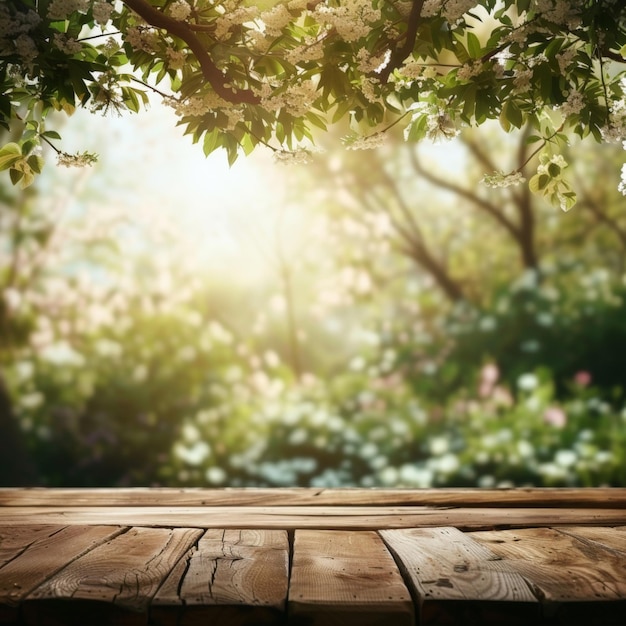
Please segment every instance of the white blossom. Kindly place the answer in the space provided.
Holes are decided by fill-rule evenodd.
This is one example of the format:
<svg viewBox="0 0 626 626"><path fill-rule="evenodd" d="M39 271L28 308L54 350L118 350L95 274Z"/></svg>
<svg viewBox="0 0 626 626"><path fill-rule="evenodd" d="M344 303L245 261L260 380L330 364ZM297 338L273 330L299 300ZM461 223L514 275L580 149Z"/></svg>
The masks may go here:
<svg viewBox="0 0 626 626"><path fill-rule="evenodd" d="M47 17L53 20L66 20L72 13L77 12L85 13L89 8L90 3L89 0L52 0L48 7Z"/></svg>
<svg viewBox="0 0 626 626"><path fill-rule="evenodd" d="M183 21L187 19L191 13L192 9L189 3L185 0L177 0L169 6L168 11L170 16L174 19L179 21Z"/></svg>
<svg viewBox="0 0 626 626"><path fill-rule="evenodd" d="M561 52L556 55L556 59L558 63L561 73L565 73L572 64L574 59L577 54L577 49L573 46L568 47Z"/></svg>
<svg viewBox="0 0 626 626"><path fill-rule="evenodd" d="M291 20L291 15L284 4L278 4L271 9L271 10L263 12L258 18L264 23L266 32L270 35L275 36L280 35L283 29Z"/></svg>
<svg viewBox="0 0 626 626"><path fill-rule="evenodd" d="M576 90L572 90L568 95L566 102L563 103L560 108L562 115L566 117L580 113L585 107L585 102L583 94Z"/></svg>
<svg viewBox="0 0 626 626"><path fill-rule="evenodd" d="M492 188L502 188L517 185L526 181L521 172L517 171L515 172L505 173L501 171L498 171L491 174L485 175L481 181L482 184Z"/></svg>
<svg viewBox="0 0 626 626"><path fill-rule="evenodd" d="M483 68L483 64L480 60L476 60L465 64L457 71L457 79L464 81L468 81L481 73Z"/></svg>
<svg viewBox="0 0 626 626"><path fill-rule="evenodd" d="M358 150L375 149L381 146L384 142L385 137L384 133L380 132L367 136L359 137L355 139L351 139L345 140L347 149L352 150Z"/></svg>
<svg viewBox="0 0 626 626"><path fill-rule="evenodd" d="M345 0L340 6L334 7L327 6L326 4L321 4L316 7L315 14L318 20L322 23L328 24L334 27L341 38L348 42L352 42L368 35L371 30L371 24L380 20L381 14L380 9L373 8L371 0Z"/></svg>
<svg viewBox="0 0 626 626"><path fill-rule="evenodd" d="M72 154L64 152L59 152L57 156L57 163L62 166L69 167L80 167L91 166L97 161L97 157L92 153L85 152L81 153Z"/></svg>
<svg viewBox="0 0 626 626"><path fill-rule="evenodd" d="M618 186L618 190L624 195L626 195L626 164L623 164L621 170L621 178L620 182Z"/></svg>
<svg viewBox="0 0 626 626"><path fill-rule="evenodd" d="M182 51L175 50L169 46L166 51L168 62L169 68L175 70L182 69L185 63L186 59L186 54Z"/></svg>
<svg viewBox="0 0 626 626"><path fill-rule="evenodd" d="M79 41L62 33L55 33L53 38L54 44L57 48L66 54L71 55L75 54L81 51L82 45Z"/></svg>
<svg viewBox="0 0 626 626"><path fill-rule="evenodd" d="M93 16L96 23L103 27L108 23L111 17L114 8L112 4L103 0L96 0L93 5Z"/></svg>

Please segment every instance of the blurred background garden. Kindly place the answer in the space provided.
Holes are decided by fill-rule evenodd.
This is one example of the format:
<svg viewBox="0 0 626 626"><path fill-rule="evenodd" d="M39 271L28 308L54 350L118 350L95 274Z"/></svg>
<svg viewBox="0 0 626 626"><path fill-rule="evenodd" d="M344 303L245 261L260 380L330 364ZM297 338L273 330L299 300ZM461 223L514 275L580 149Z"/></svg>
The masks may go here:
<svg viewBox="0 0 626 626"><path fill-rule="evenodd" d="M579 203L566 214L530 192L527 185L491 189L480 182L486 172L517 169L534 151L526 130L507 135L488 124L443 144L411 145L392 135L377 150L349 150L331 138L311 165L283 166L256 154L229 169L221 153L204 160L201 149L178 134L164 110L127 118L73 119L64 127L64 143L100 152L99 164L77 171L49 165L31 188L13 188L5 171L0 180L0 341L3 391L0 400L2 483L53 486L315 486L319 487L568 486L626 485L626 198L616 189L623 150L581 141L568 148L568 176Z"/></svg>

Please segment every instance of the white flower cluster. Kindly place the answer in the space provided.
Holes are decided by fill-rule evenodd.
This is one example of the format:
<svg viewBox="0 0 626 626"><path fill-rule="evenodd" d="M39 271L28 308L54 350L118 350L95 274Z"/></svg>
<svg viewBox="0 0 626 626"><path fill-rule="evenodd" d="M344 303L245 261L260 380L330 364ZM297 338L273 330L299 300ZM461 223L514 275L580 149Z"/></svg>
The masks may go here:
<svg viewBox="0 0 626 626"><path fill-rule="evenodd" d="M460 134L460 130L456 126L448 111L439 110L428 115L427 128L426 137L432 141L437 142L440 140L448 140Z"/></svg>
<svg viewBox="0 0 626 626"><path fill-rule="evenodd" d="M371 24L381 19L381 10L373 7L371 0L345 0L340 6L331 7L321 3L315 8L315 16L321 23L329 25L335 28L339 36L346 42L353 42L368 35L371 31Z"/></svg>
<svg viewBox="0 0 626 626"><path fill-rule="evenodd" d="M231 28L245 23L246 22L252 21L258 17L259 12L257 7L246 7L240 6L231 11L227 11L224 15L218 18L215 22L215 38L219 40L226 40L230 34Z"/></svg>
<svg viewBox="0 0 626 626"><path fill-rule="evenodd" d="M500 171L498 171L491 174L485 175L481 181L481 183L490 188L504 188L524 183L526 179L525 179L520 171L507 173Z"/></svg>
<svg viewBox="0 0 626 626"><path fill-rule="evenodd" d="M169 6L168 11L169 15L174 19L178 21L183 21L187 19L191 13L192 9L191 5L185 0L177 0Z"/></svg>
<svg viewBox="0 0 626 626"><path fill-rule="evenodd" d="M377 56L372 55L365 47L359 49L356 58L358 62L358 68L362 73L380 72L389 62L392 53L388 50Z"/></svg>
<svg viewBox="0 0 626 626"><path fill-rule="evenodd" d="M379 132L372 135L345 139L346 148L350 150L360 150L375 149L383 145L385 138L385 133Z"/></svg>
<svg viewBox="0 0 626 626"><path fill-rule="evenodd" d="M271 36L279 36L286 25L291 21L292 17L288 9L284 4L280 3L275 6L270 10L262 13L259 18L265 26L265 32Z"/></svg>
<svg viewBox="0 0 626 626"><path fill-rule="evenodd" d="M556 54L556 59L559 65L560 73L565 73L572 64L575 57L578 51L575 46L571 46L565 49L560 53Z"/></svg>
<svg viewBox="0 0 626 626"><path fill-rule="evenodd" d="M625 163L622 167L621 172L621 178L620 182L618 186L618 190L624 195L626 195L626 165Z"/></svg>
<svg viewBox="0 0 626 626"><path fill-rule="evenodd" d="M136 50L142 50L151 54L159 51L161 39L157 30L147 26L136 26L128 28L125 34L125 38L132 48Z"/></svg>
<svg viewBox="0 0 626 626"><path fill-rule="evenodd" d="M29 10L26 12L16 11L14 15L10 12L9 7L5 4L0 4L0 39L9 38L15 38L21 34L26 34L30 32L41 22L41 18L35 11Z"/></svg>
<svg viewBox="0 0 626 626"><path fill-rule="evenodd" d="M285 165L298 165L307 164L312 161L312 154L311 150L302 148L297 150L290 151L284 150L278 150L273 153L273 157L276 162Z"/></svg>
<svg viewBox="0 0 626 626"><path fill-rule="evenodd" d="M192 116L201 116L208 112L218 109L227 108L232 105L213 92L210 92L201 96L193 96L182 101L175 98L169 98L164 100L165 104L173 108L176 114L181 117Z"/></svg>
<svg viewBox="0 0 626 626"><path fill-rule="evenodd" d="M415 79L420 78L424 70L424 64L415 60L411 57L410 57L404 61L402 65L398 70L398 74L403 78L410 79Z"/></svg>
<svg viewBox="0 0 626 626"><path fill-rule="evenodd" d="M523 69L516 69L514 72L514 78L513 82L514 86L514 90L516 94L524 93L530 90L533 73L532 69L528 68Z"/></svg>
<svg viewBox="0 0 626 626"><path fill-rule="evenodd" d="M77 12L85 13L89 8L90 4L90 0L52 0L49 5L47 15L49 19L56 20L66 20L72 13Z"/></svg>
<svg viewBox="0 0 626 626"><path fill-rule="evenodd" d="M475 60L465 64L457 71L457 78L462 81L470 81L474 77L479 75L482 71L483 67L483 63L479 60Z"/></svg>
<svg viewBox="0 0 626 626"><path fill-rule="evenodd" d="M96 0L93 5L92 11L95 22L102 27L106 26L110 19L114 9L113 4L110 3L104 0Z"/></svg>
<svg viewBox="0 0 626 626"><path fill-rule="evenodd" d="M166 50L167 60L168 65L170 69L177 70L182 69L185 63L186 59L186 55L183 51L179 51L172 48L168 46Z"/></svg>
<svg viewBox="0 0 626 626"><path fill-rule="evenodd" d="M64 152L60 152L57 156L57 163L62 166L69 167L81 167L90 166L97 162L97 157L95 154L87 152L72 154Z"/></svg>
<svg viewBox="0 0 626 626"><path fill-rule="evenodd" d="M421 17L433 17L439 14L451 24L454 25L458 24L466 13L479 4L476 0L426 0L422 8L421 13Z"/></svg>
<svg viewBox="0 0 626 626"><path fill-rule="evenodd" d="M34 40L29 36L25 34L19 35L15 41L15 50L25 65L29 65L38 55L38 50Z"/></svg>
<svg viewBox="0 0 626 626"><path fill-rule="evenodd" d="M21 61L24 65L29 66L37 55L38 51L34 40L29 35L33 29L37 27L42 20L37 13L31 10L24 12L17 11L13 15L6 4L0 4L0 56L8 56L17 53Z"/></svg>
<svg viewBox="0 0 626 626"><path fill-rule="evenodd" d="M380 84L380 81L378 79L366 76L361 77L361 91L364 96L369 102L374 103L383 103L383 99L377 92L377 88Z"/></svg>
<svg viewBox="0 0 626 626"><path fill-rule="evenodd" d="M81 51L82 47L82 43L75 39L65 34L61 33L55 33L53 38L54 44L57 48L63 52L68 55L72 55L77 53Z"/></svg>
<svg viewBox="0 0 626 626"><path fill-rule="evenodd" d="M610 143L620 143L626 141L626 100L623 99L612 102L609 107L609 123L600 129L604 140Z"/></svg>
<svg viewBox="0 0 626 626"><path fill-rule="evenodd" d="M560 110L563 116L566 117L580 113L585 107L584 95L577 90L572 90L568 95L565 103L560 106Z"/></svg>
<svg viewBox="0 0 626 626"><path fill-rule="evenodd" d="M225 126L225 130L230 131L234 130L237 124L245 119L245 114L243 110L235 108L228 109L224 109L223 111L226 115L228 120Z"/></svg>
<svg viewBox="0 0 626 626"><path fill-rule="evenodd" d="M312 80L304 80L288 86L284 91L277 93L273 93L267 97L262 98L261 104L267 111L276 111L282 108L294 117L301 117L310 109L312 104L317 97L316 86Z"/></svg>
<svg viewBox="0 0 626 626"><path fill-rule="evenodd" d="M273 42L273 38L266 37L264 33L258 30L251 29L246 32L248 39L248 45L258 53L265 54L269 49Z"/></svg>
<svg viewBox="0 0 626 626"><path fill-rule="evenodd" d="M553 23L567 27L571 31L579 27L581 23L581 5L578 3L568 2L564 0L534 0L534 10L545 19Z"/></svg>
<svg viewBox="0 0 626 626"><path fill-rule="evenodd" d="M307 37L302 44L290 50L285 53L285 59L294 64L302 62L320 59L324 56L323 43L323 38Z"/></svg>

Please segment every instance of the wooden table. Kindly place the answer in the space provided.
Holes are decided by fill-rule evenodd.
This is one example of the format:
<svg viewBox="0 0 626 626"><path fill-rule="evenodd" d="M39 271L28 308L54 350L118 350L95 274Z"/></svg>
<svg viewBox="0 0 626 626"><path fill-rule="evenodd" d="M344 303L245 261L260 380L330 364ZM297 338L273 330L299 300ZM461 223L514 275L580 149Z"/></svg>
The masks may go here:
<svg viewBox="0 0 626 626"><path fill-rule="evenodd" d="M115 489L95 490L0 489L0 624L40 624L94 626L102 624L204 625L267 624L391 626L427 625L544 624L626 625L626 489L410 490L225 489L221 490Z"/></svg>

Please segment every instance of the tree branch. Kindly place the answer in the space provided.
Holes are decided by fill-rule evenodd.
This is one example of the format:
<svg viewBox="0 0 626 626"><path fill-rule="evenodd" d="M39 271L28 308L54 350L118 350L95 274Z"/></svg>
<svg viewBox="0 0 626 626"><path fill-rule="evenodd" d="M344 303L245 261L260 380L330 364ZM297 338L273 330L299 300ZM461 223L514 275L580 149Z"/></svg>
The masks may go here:
<svg viewBox="0 0 626 626"><path fill-rule="evenodd" d="M209 83L215 92L226 101L236 104L243 103L256 104L260 102L259 97L249 90L236 91L227 86L228 81L226 77L213 61L201 41L186 23L174 19L166 15L152 6L145 0L122 0L125 4L147 22L151 26L165 30L184 41L194 54L200 66L204 77Z"/></svg>
<svg viewBox="0 0 626 626"><path fill-rule="evenodd" d="M407 27L404 44L393 51L389 62L380 73L380 79L381 83L386 83L392 71L400 66L404 60L408 57L414 48L424 0L413 0L413 4L408 18Z"/></svg>
<svg viewBox="0 0 626 626"><path fill-rule="evenodd" d="M473 204L493 217L500 225L504 227L515 240L519 241L520 234L517 226L512 222L494 205L461 186L457 185L439 177L424 169L419 162L415 149L410 149L409 154L412 165L416 172L422 176L428 181L437 186L453 193L469 201Z"/></svg>

